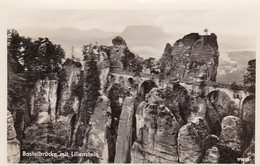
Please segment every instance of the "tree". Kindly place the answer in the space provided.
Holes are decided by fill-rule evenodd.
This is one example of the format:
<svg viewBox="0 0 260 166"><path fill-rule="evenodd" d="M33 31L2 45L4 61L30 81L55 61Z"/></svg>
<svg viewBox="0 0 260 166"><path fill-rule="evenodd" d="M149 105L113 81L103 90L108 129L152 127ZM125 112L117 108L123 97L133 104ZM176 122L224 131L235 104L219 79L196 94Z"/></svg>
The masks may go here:
<svg viewBox="0 0 260 166"><path fill-rule="evenodd" d="M99 91L100 89L100 82L99 73L97 65L96 57L92 54L87 54L92 52L85 52L87 46L84 46L83 49L83 55L85 58L85 67L83 77L83 100L81 103L80 110L81 118L82 122L86 125L88 125L91 114L92 114L95 107L96 103L97 100L100 95Z"/></svg>
<svg viewBox="0 0 260 166"><path fill-rule="evenodd" d="M135 56L135 54L131 52L127 47L124 51L124 56L121 57L121 61L123 65L123 69L126 70L132 70L132 66L134 62Z"/></svg>
<svg viewBox="0 0 260 166"><path fill-rule="evenodd" d="M207 28L205 30L204 28L204 32L206 33L206 36L209 30Z"/></svg>
<svg viewBox="0 0 260 166"><path fill-rule="evenodd" d="M62 63L62 59L65 57L65 53L63 49L62 49L60 45L53 44L48 38L40 38L34 41L30 38L27 38L19 35L17 31L13 29L7 31L8 39L8 56L12 57L14 63L16 63L16 69L14 69L14 72L25 73L29 80L39 79L39 77L43 77L49 74L54 72L58 72L61 68Z"/></svg>
<svg viewBox="0 0 260 166"><path fill-rule="evenodd" d="M141 73L143 69L143 58L137 55L136 55L132 62L132 66L130 67L132 67L132 71L136 73L138 76L139 74L140 73Z"/></svg>
<svg viewBox="0 0 260 166"><path fill-rule="evenodd" d="M256 65L256 59L252 59L254 60L250 60L248 63L248 65L246 69L247 70L244 76L244 85L249 92L254 93L255 93L255 81Z"/></svg>
<svg viewBox="0 0 260 166"><path fill-rule="evenodd" d="M149 68L151 71L151 68L155 66L155 58L151 57L149 57L149 58L144 60L143 63L143 64L145 68Z"/></svg>

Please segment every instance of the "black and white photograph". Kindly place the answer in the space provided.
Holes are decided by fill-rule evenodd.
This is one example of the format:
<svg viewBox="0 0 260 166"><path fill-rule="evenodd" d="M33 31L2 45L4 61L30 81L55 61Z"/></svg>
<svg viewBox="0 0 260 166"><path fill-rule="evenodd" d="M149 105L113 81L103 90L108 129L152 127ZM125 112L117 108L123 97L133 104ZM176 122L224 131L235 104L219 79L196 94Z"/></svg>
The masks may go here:
<svg viewBox="0 0 260 166"><path fill-rule="evenodd" d="M158 164L256 164L256 101L256 51L257 25L256 1L246 1L164 0L135 0L131 1L119 0L86 0L81 1L55 0L51 1L37 0L9 0L2 3L5 8L3 29L6 52L0 54L7 60L2 63L6 65L5 78L6 96L2 96L7 106L2 108L4 115L2 121L6 124L5 137L6 154L0 158L8 163L25 164L76 164L105 163Z"/></svg>

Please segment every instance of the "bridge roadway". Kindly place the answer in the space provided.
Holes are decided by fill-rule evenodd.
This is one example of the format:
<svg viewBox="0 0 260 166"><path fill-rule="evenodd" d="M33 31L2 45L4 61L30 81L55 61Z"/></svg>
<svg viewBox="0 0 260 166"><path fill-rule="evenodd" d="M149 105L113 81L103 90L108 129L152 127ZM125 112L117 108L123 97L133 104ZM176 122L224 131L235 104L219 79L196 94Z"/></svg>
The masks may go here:
<svg viewBox="0 0 260 166"><path fill-rule="evenodd" d="M241 108L245 99L251 96L252 96L252 94L245 90L242 86L237 86L239 87L235 90L231 88L231 84L226 84L214 82L205 82L203 86L201 83L196 83L180 82L176 82L176 84L178 84L184 88L190 95L195 95L200 93L203 91L204 95L208 96L210 94L217 91L222 92L229 96L229 98L239 107L237 108ZM139 77L138 75L137 75L133 72L118 70L114 71L112 71L109 73L115 77L115 81L117 82L120 80L124 79L125 82L129 82L129 79L131 79L135 82L138 83L138 89L140 90L144 82L151 81L155 83L158 87L163 88L167 86L167 85L166 81L160 81L159 76L154 74L150 74L140 73Z"/></svg>

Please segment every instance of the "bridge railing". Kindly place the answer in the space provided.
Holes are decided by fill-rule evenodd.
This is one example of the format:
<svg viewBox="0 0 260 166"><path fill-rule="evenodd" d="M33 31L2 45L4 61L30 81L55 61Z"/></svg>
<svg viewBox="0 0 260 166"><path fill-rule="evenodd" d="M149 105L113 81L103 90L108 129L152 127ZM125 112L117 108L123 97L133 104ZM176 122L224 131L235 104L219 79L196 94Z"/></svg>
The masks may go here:
<svg viewBox="0 0 260 166"><path fill-rule="evenodd" d="M110 68L110 72L113 73L117 74L121 74L133 76L137 76L137 73L132 71L129 71L118 68ZM139 72L140 77L156 78L159 78L159 76L155 74L148 74Z"/></svg>
<svg viewBox="0 0 260 166"><path fill-rule="evenodd" d="M224 88L236 90L246 90L246 88L242 85L238 84L234 84L230 83L231 84L215 82L211 81L199 82L192 82L182 81L178 82L178 81L175 83L184 83L189 85L206 86L210 86L218 88ZM127 75L133 76L137 76L137 73L135 72L125 70L118 68L111 68L110 71L111 73ZM140 77L147 77L151 79L159 79L159 75L153 74L140 73L142 72L139 73Z"/></svg>

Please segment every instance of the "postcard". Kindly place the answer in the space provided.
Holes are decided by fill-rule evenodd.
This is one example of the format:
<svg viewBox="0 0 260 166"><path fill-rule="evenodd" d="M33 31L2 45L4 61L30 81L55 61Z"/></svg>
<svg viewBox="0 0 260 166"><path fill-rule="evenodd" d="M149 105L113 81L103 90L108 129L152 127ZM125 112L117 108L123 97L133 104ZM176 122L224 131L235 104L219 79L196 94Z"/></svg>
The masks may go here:
<svg viewBox="0 0 260 166"><path fill-rule="evenodd" d="M3 63L6 67L4 80L7 94L3 96L6 106L3 110L6 136L3 143L7 148L2 160L6 159L8 164L68 164L107 163L157 164L257 164L255 141L257 137L256 128L256 51L257 25L256 2L232 1L209 1L145 0L123 1L118 0L106 1L72 1L60 0L48 1L12 0L3 2L4 34L4 53L6 59Z"/></svg>

